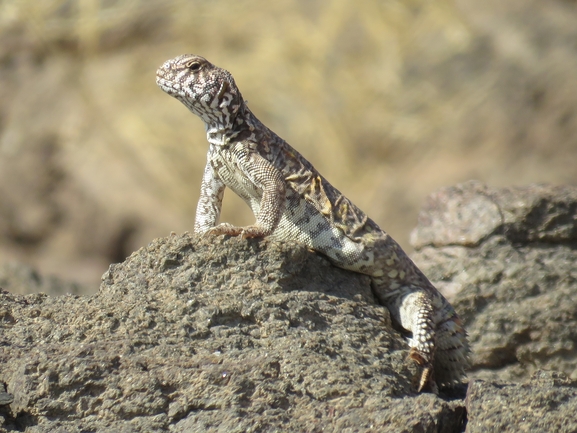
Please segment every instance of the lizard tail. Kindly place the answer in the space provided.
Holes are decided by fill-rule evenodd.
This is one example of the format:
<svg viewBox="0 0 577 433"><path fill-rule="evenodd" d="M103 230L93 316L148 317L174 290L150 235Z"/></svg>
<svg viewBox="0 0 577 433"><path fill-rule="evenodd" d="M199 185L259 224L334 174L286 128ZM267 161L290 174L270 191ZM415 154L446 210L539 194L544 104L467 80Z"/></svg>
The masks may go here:
<svg viewBox="0 0 577 433"><path fill-rule="evenodd" d="M436 323L436 351L434 363L435 379L439 385L452 385L459 382L465 375L465 371L469 365L469 356L470 350L466 332L464 328L461 319L446 300L446 305L445 309L447 312L444 320Z"/></svg>

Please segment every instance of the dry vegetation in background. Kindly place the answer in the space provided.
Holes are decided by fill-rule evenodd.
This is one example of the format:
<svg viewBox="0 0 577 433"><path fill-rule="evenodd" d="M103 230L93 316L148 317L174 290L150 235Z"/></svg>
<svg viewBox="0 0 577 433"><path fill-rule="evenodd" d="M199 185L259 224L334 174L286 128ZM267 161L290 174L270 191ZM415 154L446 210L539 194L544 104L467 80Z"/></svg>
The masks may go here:
<svg viewBox="0 0 577 433"><path fill-rule="evenodd" d="M0 262L15 260L30 263L47 272L89 284L93 290L109 263L119 261L152 238L191 229L207 146L201 122L176 101L161 92L155 85L154 71L166 59L187 52L198 54L231 71L255 114L308 158L325 176L405 246L424 197L439 187L475 178L497 186L540 182L577 183L577 3L567 0L440 0L325 1L201 0L0 0ZM228 193L222 219L247 224L253 218L244 204Z"/></svg>

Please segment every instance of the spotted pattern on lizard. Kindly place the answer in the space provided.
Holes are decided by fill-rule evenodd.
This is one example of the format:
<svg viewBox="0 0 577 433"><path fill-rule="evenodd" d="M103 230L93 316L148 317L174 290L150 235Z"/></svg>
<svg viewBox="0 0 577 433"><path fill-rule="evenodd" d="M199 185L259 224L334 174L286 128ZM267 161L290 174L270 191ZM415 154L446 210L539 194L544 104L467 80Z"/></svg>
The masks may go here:
<svg viewBox="0 0 577 433"><path fill-rule="evenodd" d="M179 100L204 122L209 146L194 229L196 233L211 235L226 235L258 238L267 237L281 241L295 240L326 256L335 266L370 276L373 291L378 301L387 307L395 321L410 334L410 358L422 368L416 388L420 391L427 389L437 393L437 385L453 385L463 378L468 362L469 347L466 333L460 319L450 304L435 288L395 241L364 213L320 175L308 161L287 143L259 121L247 106L231 74L199 56L186 54L167 61L157 71L157 83L162 90ZM237 227L227 223L218 224L224 191L227 186L250 206L256 218L256 223L245 227Z"/></svg>

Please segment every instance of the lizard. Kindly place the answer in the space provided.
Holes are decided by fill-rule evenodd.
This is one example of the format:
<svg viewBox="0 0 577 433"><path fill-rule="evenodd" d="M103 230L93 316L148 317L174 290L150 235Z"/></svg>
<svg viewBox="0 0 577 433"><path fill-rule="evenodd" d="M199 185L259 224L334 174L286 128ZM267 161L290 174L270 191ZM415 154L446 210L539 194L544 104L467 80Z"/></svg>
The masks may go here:
<svg viewBox="0 0 577 433"><path fill-rule="evenodd" d="M438 385L453 386L461 381L468 365L469 345L463 323L451 305L418 268L397 242L331 184L297 151L257 119L248 107L231 74L198 55L185 54L164 62L156 72L156 82L160 89L177 99L204 122L209 147L194 224L194 232L203 235L227 235L248 238L268 238L279 241L294 240L323 255L335 266L370 276L372 290L378 302L388 308L395 323L401 327L409 337L409 358L417 364L418 372L415 378L417 392L428 391L438 394ZM247 203L255 216L255 223L244 227L219 222L224 190L228 187Z"/></svg>

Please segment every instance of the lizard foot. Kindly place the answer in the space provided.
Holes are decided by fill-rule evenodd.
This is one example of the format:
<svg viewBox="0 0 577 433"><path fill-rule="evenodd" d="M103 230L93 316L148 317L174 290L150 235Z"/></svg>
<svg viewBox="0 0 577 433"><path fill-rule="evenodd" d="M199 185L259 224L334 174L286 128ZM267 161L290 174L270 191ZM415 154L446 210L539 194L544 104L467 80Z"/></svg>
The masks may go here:
<svg viewBox="0 0 577 433"><path fill-rule="evenodd" d="M265 229L258 225L253 225L242 227L235 226L231 224L227 223L222 223L212 228L205 233L207 235L217 236L219 235L240 236L244 238L257 238L266 236L271 233L267 233Z"/></svg>
<svg viewBox="0 0 577 433"><path fill-rule="evenodd" d="M418 378L418 383L416 383L417 392L421 392L424 390L428 390L434 394L438 395L438 387L434 379L434 372L433 367L430 362L427 362L421 353L415 348L411 348L408 358L418 364L422 371L420 377L416 376L415 380L416 382Z"/></svg>

